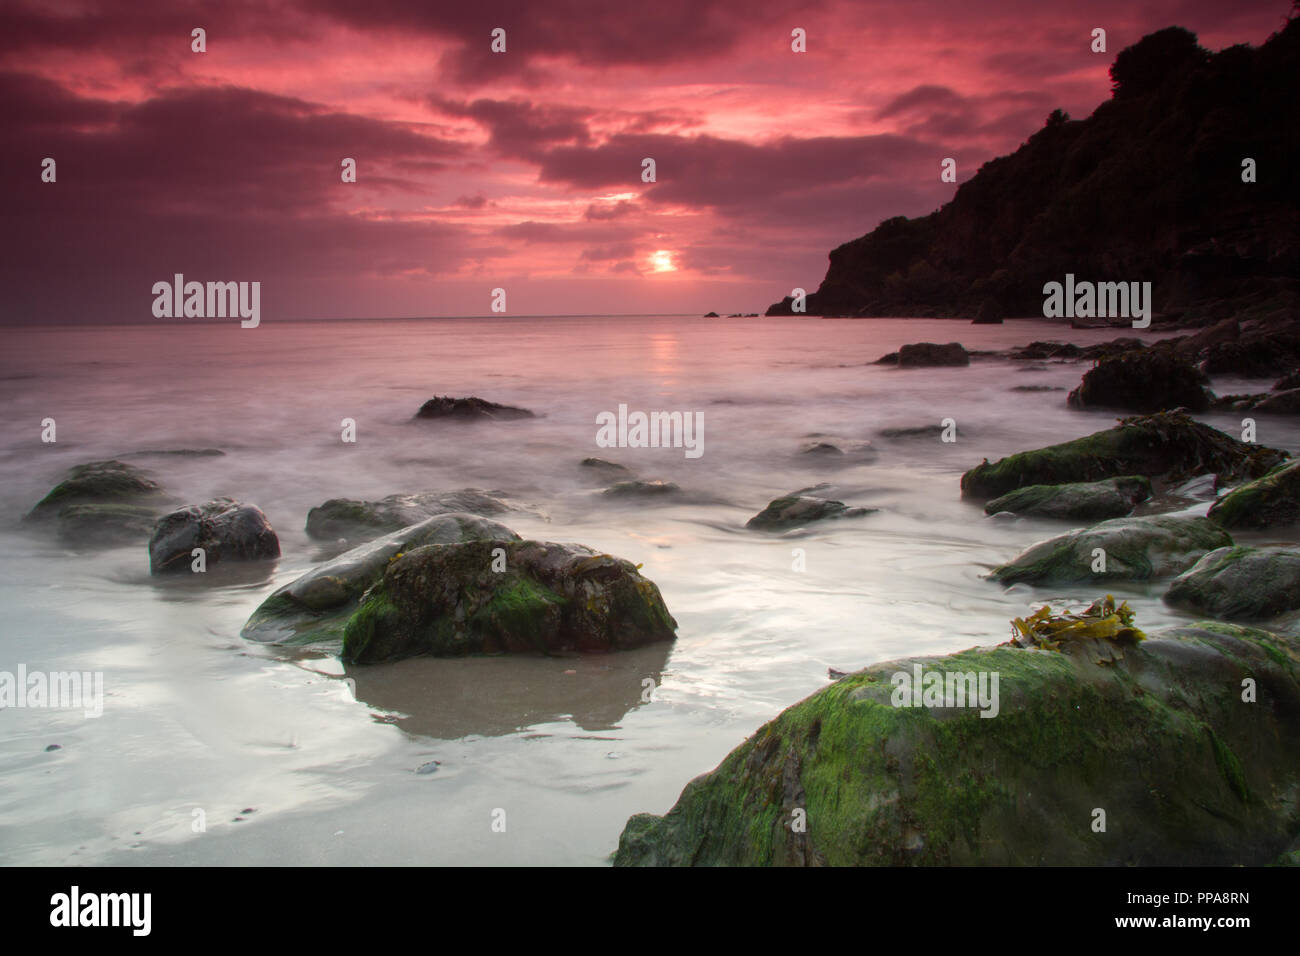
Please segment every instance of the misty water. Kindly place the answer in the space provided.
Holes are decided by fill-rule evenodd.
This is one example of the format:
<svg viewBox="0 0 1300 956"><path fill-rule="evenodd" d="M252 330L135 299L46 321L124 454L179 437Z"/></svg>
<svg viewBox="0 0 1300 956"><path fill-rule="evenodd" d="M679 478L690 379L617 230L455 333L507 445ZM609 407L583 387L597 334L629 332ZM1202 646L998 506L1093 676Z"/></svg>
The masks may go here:
<svg viewBox="0 0 1300 956"><path fill-rule="evenodd" d="M981 578L991 566L1070 526L1050 521L990 519L959 495L959 474L982 461L1108 428L1118 413L1068 410L1064 391L1013 392L1015 386L1075 387L1086 365L977 358L969 368L902 370L869 364L905 342L961 340L970 349L999 349L1047 338L1086 344L1122 335L1023 320L990 327L943 320L694 319L659 318L278 323L6 329L0 373L0 670L103 671L104 713L11 708L0 712L0 861L45 864L604 864L630 814L667 811L682 788L782 709L828 684L828 674L902 656L944 653L1007 639L1010 620L1046 602L1094 600L1097 588L1004 589ZM431 659L346 668L336 657L248 643L238 631L265 596L331 554L303 532L307 510L327 499L467 488L501 490L525 508L497 518L526 537L581 543L641 563L679 624L677 642L608 655ZM134 455L181 504L225 494L263 508L282 541L279 562L170 580L151 579L145 546L83 552L20 525L20 518L73 464L142 452L216 447L224 456ZM682 450L597 448L596 415L619 408L704 413L703 456L689 459ZM842 501L880 511L777 536L743 527L774 496L829 481ZM594 455L682 486L681 500L608 501L578 462ZM411 421L432 395L475 395L537 411L535 420L468 424ZM1154 586L1118 589L1145 629L1180 620ZM1300 426L1262 418L1258 440L1296 453ZM881 437L881 429L933 425L954 418L958 439ZM819 439L851 451L842 460L798 453ZM1220 393L1267 390L1268 382L1215 381ZM1206 415L1204 420L1238 434L1241 415ZM42 419L57 420L57 443L40 442ZM356 419L357 443L341 442L341 419ZM1178 505L1204 512L1204 488ZM505 810L506 832L492 830L493 811Z"/></svg>

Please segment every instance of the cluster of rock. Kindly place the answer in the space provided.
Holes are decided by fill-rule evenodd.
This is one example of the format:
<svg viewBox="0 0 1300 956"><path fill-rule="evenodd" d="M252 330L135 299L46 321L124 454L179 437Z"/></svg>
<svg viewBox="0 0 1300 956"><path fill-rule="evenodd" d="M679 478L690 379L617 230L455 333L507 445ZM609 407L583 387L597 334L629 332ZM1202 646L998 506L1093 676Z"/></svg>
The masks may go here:
<svg viewBox="0 0 1300 956"><path fill-rule="evenodd" d="M1038 543L989 575L996 582L1059 586L1168 580L1167 603L1212 618L1143 635L1106 600L1094 620L1064 620L1050 643L1018 640L943 657L890 662L838 677L836 684L789 708L732 752L715 770L690 782L667 815L634 815L620 837L614 865L1251 865L1296 861L1300 847L1300 812L1288 795L1300 787L1293 742L1300 727L1300 642L1293 634L1300 603L1300 549L1236 545L1228 530L1300 524L1300 464L1278 450L1238 441L1177 411L1123 420L1114 429L972 468L961 479L964 496L988 499L985 511L1095 523ZM900 706L898 675L939 674L940 687L967 687L975 674L1001 675L997 721L941 696L934 706ZM1218 487L1239 485L1215 501L1206 515L1132 514L1162 489L1201 476ZM797 494L775 501L750 526L784 517L845 517L847 505ZM1089 825L1099 804L1109 815L1103 837ZM1261 697L1242 695L1249 684Z"/></svg>
<svg viewBox="0 0 1300 956"><path fill-rule="evenodd" d="M1300 642L1280 634L1213 621L1161 629L1106 656L1023 648L1014 643L941 657L899 660L859 670L786 710L729 754L715 770L692 781L666 815L637 814L627 822L614 857L615 866L786 865L1110 865L1266 865L1295 855L1300 816L1292 796L1300 787L1294 742L1300 730ZM976 674L999 674L997 719L984 719L974 706L908 706L899 702L898 675L937 675L944 686L961 686ZM1242 686L1247 677L1258 689L1260 704L1242 701ZM1105 808L1105 829L1094 829L1097 807Z"/></svg>
<svg viewBox="0 0 1300 956"><path fill-rule="evenodd" d="M271 560L279 556L279 542L266 516L259 508L224 497L166 512L170 498L159 483L137 467L118 460L101 460L74 466L30 511L23 520L38 526L52 523L61 542L79 548L109 547L147 542L152 575L162 575L191 570L196 548L203 550L203 568L243 561Z"/></svg>

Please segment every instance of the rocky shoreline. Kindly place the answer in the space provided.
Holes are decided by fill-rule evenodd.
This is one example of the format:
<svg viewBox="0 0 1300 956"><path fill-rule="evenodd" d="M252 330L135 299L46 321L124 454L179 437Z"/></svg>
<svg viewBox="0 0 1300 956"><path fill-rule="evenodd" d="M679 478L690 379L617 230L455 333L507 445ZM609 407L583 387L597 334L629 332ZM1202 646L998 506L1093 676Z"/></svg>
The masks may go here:
<svg viewBox="0 0 1300 956"><path fill-rule="evenodd" d="M1064 530L988 571L989 588L1061 583L1094 587L1099 600L1085 612L1047 609L1014 623L1012 641L940 658L908 658L847 674L767 724L712 772L689 784L667 816L636 815L627 823L613 861L619 865L734 864L1255 864L1292 861L1300 828L1295 732L1300 703L1300 548L1241 544L1232 532L1300 523L1298 464L1285 452L1196 422L1184 407L1167 407L1081 438L973 465L960 479L960 494L981 504L990 521L1022 514L1060 522ZM504 523L513 511L539 512L505 492L466 489L326 501L304 516L308 538L335 543L334 555L267 597L250 615L241 636L262 645L317 649L354 667L418 656L611 652L675 640L677 625L659 588L628 561L578 544L523 539ZM261 509L227 497L181 507L152 473L122 460L77 465L30 511L26 523L75 547L148 546L152 574L174 576L216 567L271 565L280 555L280 543ZM969 353L958 343L904 346L896 375L932 362L959 376L970 361L1079 363L1082 380L1108 365L1146 377L1157 367L1184 379L1241 338L1222 335L1211 341L1121 339L1084 348L1045 341L999 353ZM853 491L825 482L775 497L746 523L749 534L781 535L870 517L877 509L854 504ZM641 507L691 492L600 458L574 463L593 482L592 500ZM920 697L900 707L891 681L911 670L996 681L982 712ZM1166 602L1202 619L1143 635L1129 611L1101 595L1130 581L1163 587ZM822 462L852 454L865 463L881 453L869 443L821 436L794 453ZM455 427L506 428L525 416L477 412L502 407L477 399L438 399L439 407L476 409ZM1207 483L1222 494L1190 512L1174 492L1189 482ZM942 441L942 425L882 431L884 441ZM1181 394L1149 376L1146 385L1170 406ZM1105 394L1124 401L1123 373L1108 377ZM1111 822L1106 830L1091 829L1096 809ZM1157 366L1133 361L1153 353L1165 356Z"/></svg>
<svg viewBox="0 0 1300 956"><path fill-rule="evenodd" d="M1144 635L1106 599L1082 614L1055 618L1047 605L1032 617L1036 626L1056 626L1050 641L1013 640L944 657L893 661L850 674L831 672L836 683L786 710L729 755L715 770L690 782L668 814L631 817L612 858L615 865L1248 865L1300 863L1300 748L1296 744L1300 710L1300 547L1239 547L1229 528L1279 528L1300 523L1296 462L1285 452L1233 437L1192 419L1178 398L1240 340L1237 323L1211 334L1167 339L1150 348L1132 339L1083 348L1061 343L1039 343L992 358L1013 362L1049 358L1096 363L1083 375L1106 404L1131 407L1141 378L1140 405L1154 414L1129 418L1102 432L975 466L960 479L962 496L983 500L990 518L1022 514L1087 524L1035 545L987 575L991 583L1093 585L1101 593L1114 582L1162 582L1166 603L1208 617ZM1006 690L989 714L940 694L920 707L898 701L898 679L915 669L967 682L990 675ZM1163 495L1191 480L1229 490L1196 516ZM961 345L904 347L897 355L931 356L933 365L959 365ZM770 505L790 509L801 498L785 498ZM840 502L821 517L845 517ZM1023 636L1030 628L1018 619L1012 633ZM1206 389L1201 411L1215 400Z"/></svg>

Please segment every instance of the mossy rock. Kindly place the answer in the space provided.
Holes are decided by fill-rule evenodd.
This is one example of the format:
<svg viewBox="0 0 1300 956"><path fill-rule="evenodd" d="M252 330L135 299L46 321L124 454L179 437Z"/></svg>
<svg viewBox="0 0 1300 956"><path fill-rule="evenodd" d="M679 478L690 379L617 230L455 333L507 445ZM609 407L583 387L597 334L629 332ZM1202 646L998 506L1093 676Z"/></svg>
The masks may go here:
<svg viewBox="0 0 1300 956"><path fill-rule="evenodd" d="M1079 583L1091 581L1098 583L1142 581L1181 573L1197 562L1207 551L1232 545L1232 539L1223 529L1205 518L1159 515L1147 517L1110 519L1088 528L1070 532L1034 545L1007 564L995 568L989 578L1005 585L1023 582L1042 585ZM1104 551L1104 570L1096 553L1097 548Z"/></svg>
<svg viewBox="0 0 1300 956"><path fill-rule="evenodd" d="M1207 554L1172 582L1164 598L1170 605L1228 620L1265 620L1300 608L1300 550L1277 547L1260 548L1236 546L1219 548Z"/></svg>
<svg viewBox="0 0 1300 956"><path fill-rule="evenodd" d="M1018 453L991 464L987 461L966 472L961 479L962 496L987 499L997 497L1027 486L1096 481L1113 477L1139 475L1151 478L1160 477L1171 483L1206 474L1215 474L1220 484L1260 477L1289 457L1284 451L1240 441L1182 413L1172 412L1121 420L1116 427L1045 448Z"/></svg>
<svg viewBox="0 0 1300 956"><path fill-rule="evenodd" d="M270 595L250 617L241 632L243 638L265 643L302 644L334 644L342 641L344 627L356 608L363 593L381 579L390 561L401 553L428 544L450 544L482 539L501 540L518 540L518 535L502 524L467 512L435 516L352 549L312 570Z"/></svg>
<svg viewBox="0 0 1300 956"><path fill-rule="evenodd" d="M55 517L62 509L79 504L138 504L162 500L162 487L138 468L117 460L87 462L69 469L62 480L33 507L26 517L31 520Z"/></svg>
<svg viewBox="0 0 1300 956"><path fill-rule="evenodd" d="M991 501L985 506L985 512L990 515L1002 512L1010 512L1020 515L1074 520L1097 521L1130 515L1136 505L1151 498L1152 490L1150 480L1143 476L1125 476L1096 482L1030 486L1016 490Z"/></svg>
<svg viewBox="0 0 1300 956"><path fill-rule="evenodd" d="M1180 408L1202 413L1208 409L1214 396L1204 385L1204 375L1190 364L1164 350L1150 349L1104 358L1084 375L1080 386L1069 394L1067 401L1071 407L1114 407L1147 413Z"/></svg>
<svg viewBox="0 0 1300 956"><path fill-rule="evenodd" d="M1300 522L1300 459L1283 463L1264 476L1235 489L1215 502L1208 511L1208 517L1225 528L1236 529L1264 529L1292 525Z"/></svg>
<svg viewBox="0 0 1300 956"><path fill-rule="evenodd" d="M1263 631L1213 623L1162 629L1126 649L1122 659L1098 663L1090 656L1011 647L977 648L946 657L894 661L851 674L781 713L725 758L715 770L690 782L666 816L632 816L620 837L614 865L979 865L1135 866L1258 865L1277 861L1300 836L1300 770L1294 743L1300 730L1300 642ZM899 674L914 675L917 667L958 683L973 675L998 673L997 716L985 719L974 706L898 706ZM1241 682L1255 680L1260 703L1241 701ZM1105 831L1093 830L1097 808L1105 811Z"/></svg>
<svg viewBox="0 0 1300 956"><path fill-rule="evenodd" d="M657 587L630 562L577 545L503 539L418 547L390 562L381 580L368 590L344 630L343 660L369 664L419 655L452 656L486 653L605 651L633 648L675 638L676 623L667 610Z"/></svg>

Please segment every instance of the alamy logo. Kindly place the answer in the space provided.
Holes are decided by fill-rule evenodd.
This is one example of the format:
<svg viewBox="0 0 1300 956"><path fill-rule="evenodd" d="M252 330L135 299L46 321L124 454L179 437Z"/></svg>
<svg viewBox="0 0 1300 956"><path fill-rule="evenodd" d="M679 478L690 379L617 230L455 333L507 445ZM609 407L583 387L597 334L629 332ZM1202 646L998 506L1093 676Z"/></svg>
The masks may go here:
<svg viewBox="0 0 1300 956"><path fill-rule="evenodd" d="M640 411L628 412L627 404L619 404L617 413L604 411L596 415L596 423L599 427L595 443L602 448L657 448L662 447L683 448L686 458L699 458L703 453L703 412L672 412L656 411L648 413Z"/></svg>
<svg viewBox="0 0 1300 956"><path fill-rule="evenodd" d="M51 898L50 925L56 927L131 927L135 937L148 936L151 931L151 893L81 893L78 886L73 885L68 893L56 893Z"/></svg>
<svg viewBox="0 0 1300 956"><path fill-rule="evenodd" d="M155 318L213 318L240 317L242 328L256 328L260 322L260 281L222 282L185 282L183 274L177 273L172 282L162 281L156 282L151 289L155 297L152 312Z"/></svg>
<svg viewBox="0 0 1300 956"><path fill-rule="evenodd" d="M29 673L25 664L19 664L16 672L0 671L0 709L15 708L82 709L86 718L99 718L103 712L103 692L104 676L102 672L50 672L34 671Z"/></svg>
<svg viewBox="0 0 1300 956"><path fill-rule="evenodd" d="M1074 274L1067 273L1064 284L1057 282L1048 282L1043 287L1044 300L1043 315L1047 318L1109 318L1114 317L1134 319L1133 328L1145 328L1150 325L1151 307L1151 282L1075 282Z"/></svg>
<svg viewBox="0 0 1300 956"><path fill-rule="evenodd" d="M981 718L996 717L999 711L999 672L954 672L934 671L924 672L920 664L914 664L911 673L904 671L895 672L891 677L891 683L894 687L890 701L895 708L910 707L940 708L979 707Z"/></svg>

